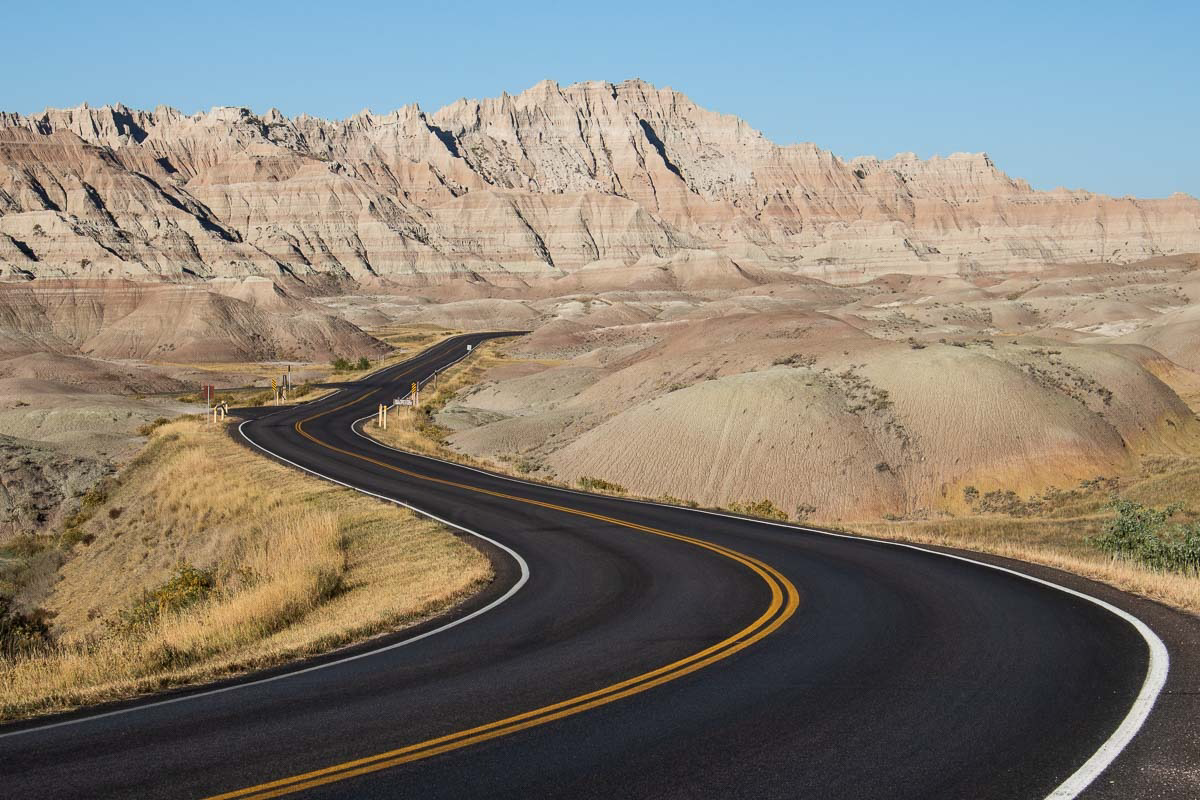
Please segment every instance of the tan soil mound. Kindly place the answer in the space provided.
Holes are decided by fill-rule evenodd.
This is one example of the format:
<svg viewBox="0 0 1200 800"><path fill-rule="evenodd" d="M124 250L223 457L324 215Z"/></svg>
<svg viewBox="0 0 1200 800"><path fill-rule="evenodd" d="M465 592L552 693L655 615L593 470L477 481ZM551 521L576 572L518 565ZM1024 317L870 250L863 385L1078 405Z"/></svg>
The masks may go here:
<svg viewBox="0 0 1200 800"><path fill-rule="evenodd" d="M234 361L292 359L325 360L334 356L380 355L389 349L349 323L305 301L259 296L263 291L253 283L241 286L257 298L252 302L220 294L199 285L134 283L125 281L0 283L0 338L28 350L71 350L100 358L188 361Z"/></svg>
<svg viewBox="0 0 1200 800"><path fill-rule="evenodd" d="M188 388L183 382L142 367L129 365L117 365L83 357L41 352L0 361L0 395L16 394L19 390L13 381L38 381L79 392L116 394L129 393L156 393L178 391ZM25 391L32 391L27 384Z"/></svg>

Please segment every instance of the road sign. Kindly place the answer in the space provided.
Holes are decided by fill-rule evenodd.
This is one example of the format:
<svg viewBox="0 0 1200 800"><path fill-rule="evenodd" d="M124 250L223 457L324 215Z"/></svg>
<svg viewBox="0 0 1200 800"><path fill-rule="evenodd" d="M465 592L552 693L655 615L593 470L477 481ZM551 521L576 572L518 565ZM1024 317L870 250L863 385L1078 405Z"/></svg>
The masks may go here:
<svg viewBox="0 0 1200 800"><path fill-rule="evenodd" d="M215 392L215 385L202 385L201 390L201 394L205 401L206 405L210 405L213 399Z"/></svg>
<svg viewBox="0 0 1200 800"><path fill-rule="evenodd" d="M473 348L473 345L469 344L466 346L467 352L471 352Z"/></svg>

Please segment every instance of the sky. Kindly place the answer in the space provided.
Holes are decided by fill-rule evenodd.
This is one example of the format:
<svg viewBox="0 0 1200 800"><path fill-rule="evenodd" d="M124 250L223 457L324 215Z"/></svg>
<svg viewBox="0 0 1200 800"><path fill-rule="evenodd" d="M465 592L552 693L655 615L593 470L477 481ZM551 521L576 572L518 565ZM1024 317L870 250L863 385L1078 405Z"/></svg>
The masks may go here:
<svg viewBox="0 0 1200 800"><path fill-rule="evenodd" d="M680 0L498 3L454 2L180 2L135 4L10 1L6 4L0 110L34 113L45 108L120 102L139 109L169 104L190 113L223 104L341 118L366 108L380 113L414 101L430 112L459 98L515 94L548 77L561 83L637 78L679 90L703 107L737 115L780 144L810 141L845 158L912 151L922 156L986 150L1001 169L1040 188L1083 188L1120 196L1164 197L1178 190L1200 197L1200 3L1195 0L948 2L750 2L705 4Z"/></svg>

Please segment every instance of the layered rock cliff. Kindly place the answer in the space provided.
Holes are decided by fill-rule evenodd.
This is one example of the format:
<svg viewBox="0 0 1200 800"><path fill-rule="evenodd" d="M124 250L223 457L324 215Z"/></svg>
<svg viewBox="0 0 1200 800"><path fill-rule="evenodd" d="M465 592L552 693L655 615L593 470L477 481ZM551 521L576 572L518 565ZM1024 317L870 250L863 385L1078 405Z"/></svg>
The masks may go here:
<svg viewBox="0 0 1200 800"><path fill-rule="evenodd" d="M845 161L810 144L777 146L738 118L701 109L680 93L636 81L559 86L547 80L519 95L455 103L430 115L411 105L382 116L364 112L340 122L224 107L191 116L166 107L141 112L117 106L52 110L33 116L0 113L0 276L167 278L259 275L423 282L458 274L519 283L561 277L588 265L619 267L685 256L690 251L716 252L742 269L791 271L835 281L888 272L943 273L1035 267L1050 262L1125 262L1161 254L1200 251L1200 201L1182 194L1158 201L1108 197L1081 191L1036 191L999 171L984 153L921 160L910 154Z"/></svg>

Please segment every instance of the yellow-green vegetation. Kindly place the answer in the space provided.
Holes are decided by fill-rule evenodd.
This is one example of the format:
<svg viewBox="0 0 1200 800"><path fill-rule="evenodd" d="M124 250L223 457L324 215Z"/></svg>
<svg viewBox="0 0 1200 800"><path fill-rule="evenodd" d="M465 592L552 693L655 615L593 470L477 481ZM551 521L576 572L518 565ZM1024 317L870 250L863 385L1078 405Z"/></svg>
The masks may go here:
<svg viewBox="0 0 1200 800"><path fill-rule="evenodd" d="M627 489L619 484L600 478L592 476L581 476L577 482L580 488L586 491L619 494L627 494Z"/></svg>
<svg viewBox="0 0 1200 800"><path fill-rule="evenodd" d="M1139 474L1120 479L1098 478L1069 489L1052 489L1027 498L1012 492L978 493L967 487L964 494L972 514L925 519L896 519L875 523L854 523L854 531L876 536L986 552L1065 569L1200 614L1200 579L1187 559L1200 518L1200 457L1173 456L1146 459Z"/></svg>
<svg viewBox="0 0 1200 800"><path fill-rule="evenodd" d="M769 499L764 499L759 501L731 504L727 509L733 513L781 521L786 521L790 518L786 512L779 508Z"/></svg>
<svg viewBox="0 0 1200 800"><path fill-rule="evenodd" d="M263 459L232 440L222 428L187 419L156 426L144 451L85 506L86 516L73 520L73 539L58 542L70 554L40 614L2 614L9 644L0 655L0 718L11 719L233 674L320 652L430 617L477 591L492 577L487 557L443 527L397 507L298 473Z"/></svg>

